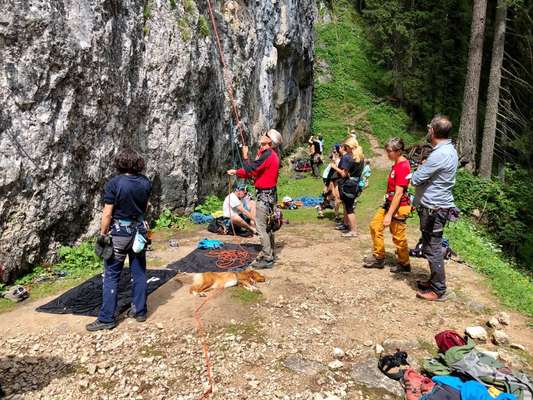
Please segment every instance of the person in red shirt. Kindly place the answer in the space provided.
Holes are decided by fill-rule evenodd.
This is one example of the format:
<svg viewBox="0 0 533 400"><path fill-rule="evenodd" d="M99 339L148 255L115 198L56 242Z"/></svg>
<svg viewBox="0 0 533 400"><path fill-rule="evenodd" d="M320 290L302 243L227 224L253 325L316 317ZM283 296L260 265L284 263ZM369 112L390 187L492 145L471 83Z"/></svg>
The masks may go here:
<svg viewBox="0 0 533 400"><path fill-rule="evenodd" d="M411 172L410 163L402 154L404 150L404 143L402 139L398 138L392 138L387 143L385 147L389 159L394 162L387 183L387 190L384 204L375 214L370 224L370 231L373 243L373 255L365 257L363 265L366 268L384 268L385 249L384 242L384 229L388 226L393 237L393 242L396 248L397 265L391 268L391 272L399 273L411 271L407 238L407 227L406 220L411 211L411 204L409 196L407 192Z"/></svg>
<svg viewBox="0 0 533 400"><path fill-rule="evenodd" d="M244 145L242 150L244 162L243 168L228 170L227 174L236 176L246 179L253 179L256 190L256 227L262 246L262 250L255 261L250 265L257 269L273 268L275 257L275 245L274 234L270 226L270 220L272 216L277 199L277 184L279 172L280 161L278 152L278 148L282 143L282 135L277 131L272 129L260 137L260 147L256 158L253 162L248 159L248 147Z"/></svg>

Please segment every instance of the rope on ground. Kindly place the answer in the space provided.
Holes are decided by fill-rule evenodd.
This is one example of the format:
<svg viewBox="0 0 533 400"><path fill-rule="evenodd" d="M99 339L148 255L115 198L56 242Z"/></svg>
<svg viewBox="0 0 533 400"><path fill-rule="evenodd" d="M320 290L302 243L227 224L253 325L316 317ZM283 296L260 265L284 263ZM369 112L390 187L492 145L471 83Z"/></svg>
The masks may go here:
<svg viewBox="0 0 533 400"><path fill-rule="evenodd" d="M216 266L220 269L228 269L241 268L246 266L248 262L252 260L252 255L248 251L244 250L237 250L214 250L210 251L206 254L208 257L217 258Z"/></svg>
<svg viewBox="0 0 533 400"><path fill-rule="evenodd" d="M204 357L204 362L206 370L208 380L207 381L208 386L199 398L199 400L203 400L208 398L213 392L213 386L212 365L209 353L209 348L207 340L207 337L201 317L200 311L209 300L219 294L224 290L222 289L217 289L209 294L204 300L196 309L194 315L195 320L196 324L197 334L201 341L202 341L202 345Z"/></svg>

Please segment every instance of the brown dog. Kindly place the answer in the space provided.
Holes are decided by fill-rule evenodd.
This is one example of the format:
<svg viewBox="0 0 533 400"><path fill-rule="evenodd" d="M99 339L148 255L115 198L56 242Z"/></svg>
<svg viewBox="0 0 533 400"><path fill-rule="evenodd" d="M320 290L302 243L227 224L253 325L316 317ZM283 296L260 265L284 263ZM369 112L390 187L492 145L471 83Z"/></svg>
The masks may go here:
<svg viewBox="0 0 533 400"><path fill-rule="evenodd" d="M221 289L236 286L240 286L250 291L260 291L254 284L258 282L265 282L265 277L261 274L251 269L240 272L214 272L198 273L194 275L193 282L189 292L197 296L206 296L208 291L212 289Z"/></svg>

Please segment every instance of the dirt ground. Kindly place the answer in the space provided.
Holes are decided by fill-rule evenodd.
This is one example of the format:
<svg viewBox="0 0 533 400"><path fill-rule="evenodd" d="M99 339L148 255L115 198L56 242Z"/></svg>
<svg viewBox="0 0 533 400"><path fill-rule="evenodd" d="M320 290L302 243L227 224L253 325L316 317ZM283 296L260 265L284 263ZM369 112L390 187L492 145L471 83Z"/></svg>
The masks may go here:
<svg viewBox="0 0 533 400"><path fill-rule="evenodd" d="M446 328L462 332L467 326L485 325L489 318L504 310L510 315L510 324L502 328L513 343L523 345L527 351L513 349L509 346L483 345L517 368L529 370L533 367L532 357L526 352L533 349L531 321L517 313L504 309L489 289L485 278L465 265L450 261L446 266L451 294L449 302L431 303L415 299L415 282L429 274L425 259L412 259L413 273L400 275L392 274L388 267L382 270L363 269L361 260L370 250L370 238L364 226L359 238L345 239L329 224L310 222L285 225L277 236L278 263L274 269L264 272L268 282L260 285L261 295L252 296L238 288L228 289L208 301L201 316L206 328L215 385L214 399L391 399L400 392L392 381L383 383L386 378L371 376L370 368L363 367L363 377L357 366L376 363L375 347L380 343L389 352L399 347L407 351L414 365L435 352L433 336ZM194 314L196 307L204 300L188 294L191 275L180 274L149 296L149 319L144 325L128 319L111 332L87 333L83 327L93 318L38 313L33 310L53 298L23 304L11 312L0 315L0 382L10 399L199 399L207 382L201 338L197 335ZM157 236L149 256L150 266L159 268L186 255L194 249L199 238L214 236L203 229ZM410 226L409 239L413 246L419 238L415 228ZM179 247L169 247L169 238L177 239ZM392 252L392 243L387 236L387 249ZM338 357L340 362L330 364Z"/></svg>

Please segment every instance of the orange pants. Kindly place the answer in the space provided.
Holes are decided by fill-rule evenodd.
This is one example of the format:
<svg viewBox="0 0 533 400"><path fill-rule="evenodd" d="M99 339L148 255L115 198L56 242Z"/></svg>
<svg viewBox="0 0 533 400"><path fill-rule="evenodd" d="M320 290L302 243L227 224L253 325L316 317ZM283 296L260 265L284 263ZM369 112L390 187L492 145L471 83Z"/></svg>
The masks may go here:
<svg viewBox="0 0 533 400"><path fill-rule="evenodd" d="M399 265L409 265L409 251L407 239L407 225L405 220L411 211L411 205L399 207L389 227L391 232L394 244L396 248L396 255ZM383 223L386 213L384 209L380 208L374 216L370 224L370 231L373 242L373 254L376 259L383 259L385 256L384 233L384 228Z"/></svg>

